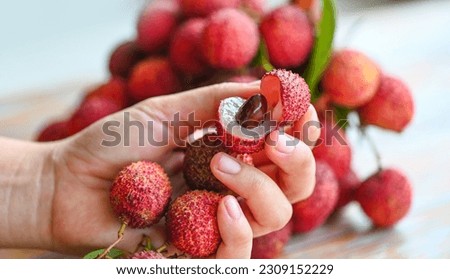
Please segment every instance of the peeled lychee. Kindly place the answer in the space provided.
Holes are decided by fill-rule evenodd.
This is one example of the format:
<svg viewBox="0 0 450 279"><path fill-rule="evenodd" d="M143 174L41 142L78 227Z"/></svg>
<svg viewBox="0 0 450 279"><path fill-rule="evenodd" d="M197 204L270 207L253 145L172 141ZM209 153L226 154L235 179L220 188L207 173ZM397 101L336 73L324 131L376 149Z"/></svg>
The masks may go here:
<svg viewBox="0 0 450 279"><path fill-rule="evenodd" d="M143 50L149 53L153 53L167 47L171 36L175 30L177 25L179 14L179 5L177 0L159 0L151 2L143 11L138 21L137 28L137 45Z"/></svg>
<svg viewBox="0 0 450 279"><path fill-rule="evenodd" d="M206 24L206 20L201 18L194 18L187 21L176 30L170 45L170 60L175 67L186 75L190 75L194 76L202 74L208 69L208 67L204 59L203 54L200 50L201 48L203 31Z"/></svg>
<svg viewBox="0 0 450 279"><path fill-rule="evenodd" d="M146 56L137 46L136 42L132 41L127 41L117 46L111 54L109 61L109 70L112 75L124 78L128 78L131 71L135 64L136 64Z"/></svg>
<svg viewBox="0 0 450 279"><path fill-rule="evenodd" d="M362 53L357 51L345 49L334 53L328 66L323 76L322 83L324 90L330 97L334 103L349 108L355 108L363 105L369 102L375 94L380 83L380 72L378 67L372 60Z"/></svg>
<svg viewBox="0 0 450 279"><path fill-rule="evenodd" d="M339 187L339 196L336 208L341 208L348 204L349 203L354 200L355 196L355 193L358 187L360 186L361 182L360 180L353 170L349 170L349 172L345 175L342 178L338 179Z"/></svg>
<svg viewBox="0 0 450 279"><path fill-rule="evenodd" d="M176 199L170 206L166 215L166 226L169 242L181 251L195 257L206 257L216 252L221 241L217 220L217 212L219 203L223 196L218 193L202 190L194 190L186 193Z"/></svg>
<svg viewBox="0 0 450 279"><path fill-rule="evenodd" d="M229 8L223 9L213 13L209 16L208 21L203 34L202 49L207 62L213 67L223 69L238 69L248 64L256 54L259 42L259 33L256 23L245 13L236 9Z"/></svg>
<svg viewBox="0 0 450 279"><path fill-rule="evenodd" d="M285 246L290 239L292 234L293 223L289 222L286 226L279 230L260 237L254 238L253 241L251 256L252 259L272 259L276 258L280 256Z"/></svg>
<svg viewBox="0 0 450 279"><path fill-rule="evenodd" d="M225 8L236 8L239 4L240 0L180 0L181 8L185 15L190 16L207 16L212 13L218 10Z"/></svg>
<svg viewBox="0 0 450 279"><path fill-rule="evenodd" d="M132 72L128 83L130 94L135 100L140 101L148 98L177 92L180 88L180 82L168 59L159 57L152 57L142 61L136 65Z"/></svg>
<svg viewBox="0 0 450 279"><path fill-rule="evenodd" d="M367 125L375 125L380 127L398 132L402 132L411 121L414 114L414 103L412 94L407 85L400 80L396 78L388 76L383 76L379 87L373 98L366 104L358 109L359 116L362 124Z"/></svg>
<svg viewBox="0 0 450 279"><path fill-rule="evenodd" d="M311 231L322 225L333 211L336 205L338 198L338 194L339 188L337 179L332 170L325 162L317 161L316 166L316 182L314 190L310 197L293 205L293 231L297 233L302 233Z"/></svg>
<svg viewBox="0 0 450 279"><path fill-rule="evenodd" d="M288 68L296 67L304 63L307 59L312 47L314 39L313 29L305 12L295 5L287 5L276 9L264 17L260 25L260 30L266 44L270 61L275 67Z"/></svg>
<svg viewBox="0 0 450 279"><path fill-rule="evenodd" d="M119 108L122 109L126 107L128 103L127 88L126 82L122 78L116 77L117 78L112 78L107 82L98 86L87 93L88 94L84 97L84 101L94 98L99 98L116 103Z"/></svg>
<svg viewBox="0 0 450 279"><path fill-rule="evenodd" d="M128 258L130 259L167 259L161 253L151 250L145 250L133 254Z"/></svg>
<svg viewBox="0 0 450 279"><path fill-rule="evenodd" d="M70 135L68 129L68 122L66 121L58 121L49 124L42 129L39 133L38 138L37 136L37 141L42 142L47 142L59 140L63 139L69 136Z"/></svg>
<svg viewBox="0 0 450 279"><path fill-rule="evenodd" d="M128 226L134 228L143 228L148 227L158 222L164 214L170 200L172 192L172 188L168 177L163 168L157 163L145 161L140 161L131 164L122 169L117 176L111 188L110 197L110 201L114 212L121 221Z"/></svg>
<svg viewBox="0 0 450 279"><path fill-rule="evenodd" d="M383 227L388 227L394 225L404 217L408 212L411 206L412 200L412 186L408 179L401 171L394 169L385 169L377 173L376 173L363 182L356 192L356 199L360 204L366 214L376 226Z"/></svg>

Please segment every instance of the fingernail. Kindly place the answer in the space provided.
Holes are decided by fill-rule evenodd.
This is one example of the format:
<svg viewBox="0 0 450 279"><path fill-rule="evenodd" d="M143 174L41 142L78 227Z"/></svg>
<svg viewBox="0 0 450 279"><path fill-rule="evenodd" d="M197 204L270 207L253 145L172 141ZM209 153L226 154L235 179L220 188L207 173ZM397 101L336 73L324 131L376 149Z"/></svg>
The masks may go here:
<svg viewBox="0 0 450 279"><path fill-rule="evenodd" d="M279 133L278 138L276 145L276 150L281 153L285 154L289 154L293 152L294 151L296 146L296 142L294 138L288 135L284 134L280 134Z"/></svg>
<svg viewBox="0 0 450 279"><path fill-rule="evenodd" d="M240 163L230 156L226 154L222 154L218 164L218 169L223 172L229 174L236 174L240 172L241 168L241 167Z"/></svg>
<svg viewBox="0 0 450 279"><path fill-rule="evenodd" d="M226 210L231 219L237 220L240 219L243 213L241 208L235 197L231 196L226 196L225 199L224 203L225 203Z"/></svg>

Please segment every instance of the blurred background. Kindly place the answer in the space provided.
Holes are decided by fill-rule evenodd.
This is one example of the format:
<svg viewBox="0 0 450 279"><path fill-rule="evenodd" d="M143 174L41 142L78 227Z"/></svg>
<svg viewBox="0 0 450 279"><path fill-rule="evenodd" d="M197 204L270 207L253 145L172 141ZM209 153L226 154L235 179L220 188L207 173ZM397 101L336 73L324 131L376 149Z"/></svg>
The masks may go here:
<svg viewBox="0 0 450 279"><path fill-rule="evenodd" d="M415 197L411 214L392 231L371 231L370 223L354 205L342 213L351 217L335 222L333 229L328 225L311 235L299 236L287 248L286 257L320 258L325 257L349 257L450 258L450 174L447 169L450 164L450 122L446 111L450 105L450 0L415 1L397 0L336 0L338 12L337 33L335 39L335 48L351 47L362 51L379 63L385 71L401 78L411 87L416 103L416 114L412 125L401 135L373 128L368 130L381 152L383 163L387 166L398 166L409 175L415 187ZM146 0L97 0L59 1L55 0L23 1L0 1L0 135L24 139L33 139L41 126L51 120L69 114L87 88L108 78L107 63L111 50L120 42L134 38L136 19ZM363 179L376 170L375 161L366 142L360 139L357 131L349 130L349 136L354 148L354 168ZM40 255L26 252L0 250L0 257L26 257ZM274 6L285 1L268 1Z"/></svg>

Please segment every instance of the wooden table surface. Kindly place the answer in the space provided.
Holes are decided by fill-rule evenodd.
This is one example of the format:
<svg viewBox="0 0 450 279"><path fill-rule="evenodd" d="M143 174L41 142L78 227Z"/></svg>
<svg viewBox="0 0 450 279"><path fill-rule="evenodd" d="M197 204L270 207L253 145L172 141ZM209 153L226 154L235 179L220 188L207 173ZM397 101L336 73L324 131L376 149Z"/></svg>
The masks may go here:
<svg viewBox="0 0 450 279"><path fill-rule="evenodd" d="M341 4L335 47L352 47L363 51L375 59L385 71L400 77L408 83L413 91L416 103L416 116L411 126L401 135L376 129L368 130L381 152L383 165L401 168L410 178L414 187L413 205L407 217L391 230L374 229L357 204L352 204L329 220L324 226L311 233L294 236L285 249L283 257L288 258L450 258L450 122L446 113L450 105L450 19L450 1L398 1L397 5L376 7L363 10L352 10ZM33 139L37 131L45 122L68 114L74 108L84 89L98 81L94 79L61 83L37 90L18 92L7 98L0 99L0 135L23 139ZM354 151L353 167L363 179L376 169L373 156L368 147L355 130L350 129L349 135ZM0 258L61 257L65 256L43 251L15 250L0 250Z"/></svg>

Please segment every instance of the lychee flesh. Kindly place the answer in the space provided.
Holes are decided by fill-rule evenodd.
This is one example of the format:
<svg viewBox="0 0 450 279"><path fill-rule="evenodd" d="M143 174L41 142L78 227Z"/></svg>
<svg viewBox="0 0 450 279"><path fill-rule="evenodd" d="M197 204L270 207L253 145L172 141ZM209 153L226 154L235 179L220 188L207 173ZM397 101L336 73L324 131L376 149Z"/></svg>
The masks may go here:
<svg viewBox="0 0 450 279"><path fill-rule="evenodd" d="M220 0L181 0L180 2L182 10L186 16L207 16L216 11L221 9L228 8L236 8L239 4L241 0L226 0L228 1Z"/></svg>
<svg viewBox="0 0 450 279"><path fill-rule="evenodd" d="M203 32L206 25L206 20L202 18L192 18L179 27L175 33L171 42L169 53L171 63L179 70L185 74L194 76L203 74L208 68L208 66L201 51L202 39Z"/></svg>
<svg viewBox="0 0 450 279"><path fill-rule="evenodd" d="M151 250L146 250L138 252L137 252L133 254L128 258L130 259L167 259L161 253Z"/></svg>
<svg viewBox="0 0 450 279"><path fill-rule="evenodd" d="M380 72L378 66L368 57L364 54L360 52L352 50L345 49L334 53L328 66L323 76L322 83L323 89L331 98L334 103L349 108L354 108L359 107L369 102L375 94L380 83Z"/></svg>
<svg viewBox="0 0 450 279"><path fill-rule="evenodd" d="M322 225L333 211L336 205L338 198L338 194L339 188L337 179L333 171L325 162L317 161L316 166L316 182L314 190L311 196L304 200L296 203L293 206L293 231L297 233L303 233L311 231Z"/></svg>
<svg viewBox="0 0 450 279"><path fill-rule="evenodd" d="M131 97L138 101L140 101L152 97L169 94L179 91L181 87L180 82L168 59L160 57L150 57L136 65L131 74L128 84Z"/></svg>
<svg viewBox="0 0 450 279"><path fill-rule="evenodd" d="M389 227L394 225L402 219L409 211L412 203L412 187L410 182L404 173L395 169L385 169L364 180L356 193L356 199L359 203L366 214L376 226L383 227Z"/></svg>
<svg viewBox="0 0 450 279"><path fill-rule="evenodd" d="M256 54L259 43L259 33L256 23L245 13L236 9L229 8L223 9L213 13L209 16L208 21L203 34L202 47L206 60L212 67L220 69L238 69L248 64Z"/></svg>
<svg viewBox="0 0 450 279"><path fill-rule="evenodd" d="M396 78L388 76L382 76L380 85L373 98L366 104L358 109L358 113L362 124L367 125L375 125L380 127L398 132L402 132L412 120L414 113L414 102L412 94L410 90L404 82Z"/></svg>
<svg viewBox="0 0 450 279"><path fill-rule="evenodd" d="M163 168L157 163L146 161L138 161L127 166L119 172L112 185L110 193L110 201L113 211L120 220L128 226L134 228L143 228L148 227L158 222L163 216L166 210L170 200L172 192L172 188L168 177Z"/></svg>
<svg viewBox="0 0 450 279"><path fill-rule="evenodd" d="M133 67L140 61L145 58L145 55L138 47L135 41L128 41L122 43L115 48L110 57L108 67L110 72L112 76L116 76L124 78L128 78L129 75Z"/></svg>
<svg viewBox="0 0 450 279"><path fill-rule="evenodd" d="M217 212L219 203L223 196L218 193L202 190L194 190L186 193L176 199L170 206L166 216L166 226L169 242L181 251L194 257L206 257L216 252L221 241L217 220Z"/></svg>
<svg viewBox="0 0 450 279"><path fill-rule="evenodd" d="M63 139L69 136L70 136L70 134L68 130L68 123L65 119L65 121L59 121L51 123L44 127L39 133L37 139L37 141L42 142L47 142L59 140Z"/></svg>
<svg viewBox="0 0 450 279"><path fill-rule="evenodd" d="M286 226L279 230L260 237L254 238L253 241L251 256L252 259L273 259L279 257L283 251L284 248L290 239L292 235L293 223L289 222Z"/></svg>
<svg viewBox="0 0 450 279"><path fill-rule="evenodd" d="M275 67L282 68L291 68L296 67L304 63L307 59L313 45L314 38L313 29L305 12L295 5L286 5L274 10L264 17L260 25L260 30L266 44L270 61Z"/></svg>
<svg viewBox="0 0 450 279"><path fill-rule="evenodd" d="M361 184L361 180L359 178L353 170L350 170L346 175L341 178L338 179L339 187L339 196L336 208L341 208L345 206L349 203L354 200L355 196L355 193L357 189Z"/></svg>

